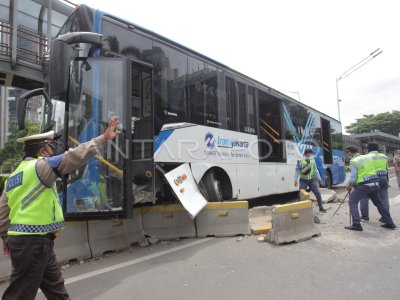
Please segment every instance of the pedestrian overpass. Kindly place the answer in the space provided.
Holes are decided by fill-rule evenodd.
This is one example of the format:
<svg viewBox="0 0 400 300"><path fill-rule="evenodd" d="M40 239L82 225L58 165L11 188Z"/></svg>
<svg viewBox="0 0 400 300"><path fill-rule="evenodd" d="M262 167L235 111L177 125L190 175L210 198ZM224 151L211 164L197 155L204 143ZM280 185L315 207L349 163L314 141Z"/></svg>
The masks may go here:
<svg viewBox="0 0 400 300"><path fill-rule="evenodd" d="M51 41L56 35L69 14L71 13L75 5L68 1L48 0L0 0L0 85L16 87L29 90L43 86L43 72L42 63Z"/></svg>

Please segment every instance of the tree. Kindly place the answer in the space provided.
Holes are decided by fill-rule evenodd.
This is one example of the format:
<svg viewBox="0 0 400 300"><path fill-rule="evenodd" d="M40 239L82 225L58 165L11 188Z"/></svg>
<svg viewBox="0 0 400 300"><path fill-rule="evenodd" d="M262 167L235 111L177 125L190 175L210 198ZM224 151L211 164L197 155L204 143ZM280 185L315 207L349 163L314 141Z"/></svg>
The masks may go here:
<svg viewBox="0 0 400 300"><path fill-rule="evenodd" d="M36 134L40 132L40 126L38 123L28 122L26 124L26 130L18 130L16 125L16 121L10 121L10 126L11 130L6 143L5 143L4 147L0 149L0 166L7 167L7 166L14 167L18 166L21 161L22 161L24 153L23 150L23 144L16 142L16 139L29 135Z"/></svg>
<svg viewBox="0 0 400 300"><path fill-rule="evenodd" d="M400 111L394 110L395 111L382 113L376 115L370 114L372 115L364 115L363 118L357 119L355 123L351 123L350 125L345 127L347 132L353 134L374 132L374 131L378 130L382 132L396 136L399 136L400 128Z"/></svg>

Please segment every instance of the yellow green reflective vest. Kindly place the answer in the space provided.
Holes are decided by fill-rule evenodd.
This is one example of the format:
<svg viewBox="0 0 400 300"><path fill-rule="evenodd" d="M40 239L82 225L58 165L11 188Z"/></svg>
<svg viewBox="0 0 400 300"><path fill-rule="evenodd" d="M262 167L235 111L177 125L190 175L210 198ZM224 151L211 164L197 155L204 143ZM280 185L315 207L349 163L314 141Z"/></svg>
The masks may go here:
<svg viewBox="0 0 400 300"><path fill-rule="evenodd" d="M307 180L310 180L314 178L315 174L315 166L314 159L312 158L310 159L308 159L308 163L306 159L304 159L300 160L300 169L299 167L300 174L300 178Z"/></svg>
<svg viewBox="0 0 400 300"><path fill-rule="evenodd" d="M357 184L372 180L377 180L378 178L376 174L376 171L372 157L368 155L358 155L350 160L350 163L354 163L357 168Z"/></svg>
<svg viewBox="0 0 400 300"><path fill-rule="evenodd" d="M385 154L379 153L369 153L368 156L371 156L372 159L377 173L377 175L386 176L387 174L387 168L388 158Z"/></svg>
<svg viewBox="0 0 400 300"><path fill-rule="evenodd" d="M11 225L8 231L8 235L21 235L44 234L64 229L64 219L61 207L58 198L55 185L49 188L42 184L37 175L36 168L37 159L33 160L23 161L7 180L5 184L5 190L8 200L8 205L10 209L9 217Z"/></svg>

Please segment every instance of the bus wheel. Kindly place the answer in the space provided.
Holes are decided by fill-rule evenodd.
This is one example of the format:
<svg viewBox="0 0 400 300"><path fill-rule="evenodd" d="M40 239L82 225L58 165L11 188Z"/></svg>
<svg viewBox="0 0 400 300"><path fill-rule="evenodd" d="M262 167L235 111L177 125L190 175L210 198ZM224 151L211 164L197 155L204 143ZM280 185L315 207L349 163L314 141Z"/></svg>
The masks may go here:
<svg viewBox="0 0 400 300"><path fill-rule="evenodd" d="M214 170L209 170L203 177L200 183L200 188L208 202L219 202L223 201L223 193L221 181L219 180L218 179Z"/></svg>
<svg viewBox="0 0 400 300"><path fill-rule="evenodd" d="M325 178L325 188L330 189L332 189L332 176L330 171L328 170L327 170Z"/></svg>

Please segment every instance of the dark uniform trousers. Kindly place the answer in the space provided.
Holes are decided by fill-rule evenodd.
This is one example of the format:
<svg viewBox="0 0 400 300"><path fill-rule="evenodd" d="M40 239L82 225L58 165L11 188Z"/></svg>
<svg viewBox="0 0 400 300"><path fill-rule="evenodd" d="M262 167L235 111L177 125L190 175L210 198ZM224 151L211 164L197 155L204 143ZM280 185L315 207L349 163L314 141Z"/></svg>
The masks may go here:
<svg viewBox="0 0 400 300"><path fill-rule="evenodd" d="M8 244L10 252L10 256L12 265L12 271L10 279L10 284L4 293L2 299L5 300L14 300L19 299L24 300L35 299L38 289L41 289L47 299L70 299L64 285L64 280L62 276L60 267L58 263L53 249L54 245L54 239L53 235L49 234L44 236L34 235L36 236L8 236Z"/></svg>
<svg viewBox="0 0 400 300"><path fill-rule="evenodd" d="M313 179L308 180L301 178L300 177L299 184L299 188L301 189L305 189L305 190L309 187L316 197L319 208L321 210L323 209L322 198L318 186L318 181L316 177L312 178Z"/></svg>
<svg viewBox="0 0 400 300"><path fill-rule="evenodd" d="M349 203L351 215L353 220L353 224L360 224L360 216L358 206L359 201L364 198L370 198L373 203L377 208L379 212L383 219L384 223L389 224L394 224L389 212L384 205L381 200L379 192L379 185L377 181L376 183L360 184L356 185L353 191L349 197Z"/></svg>

